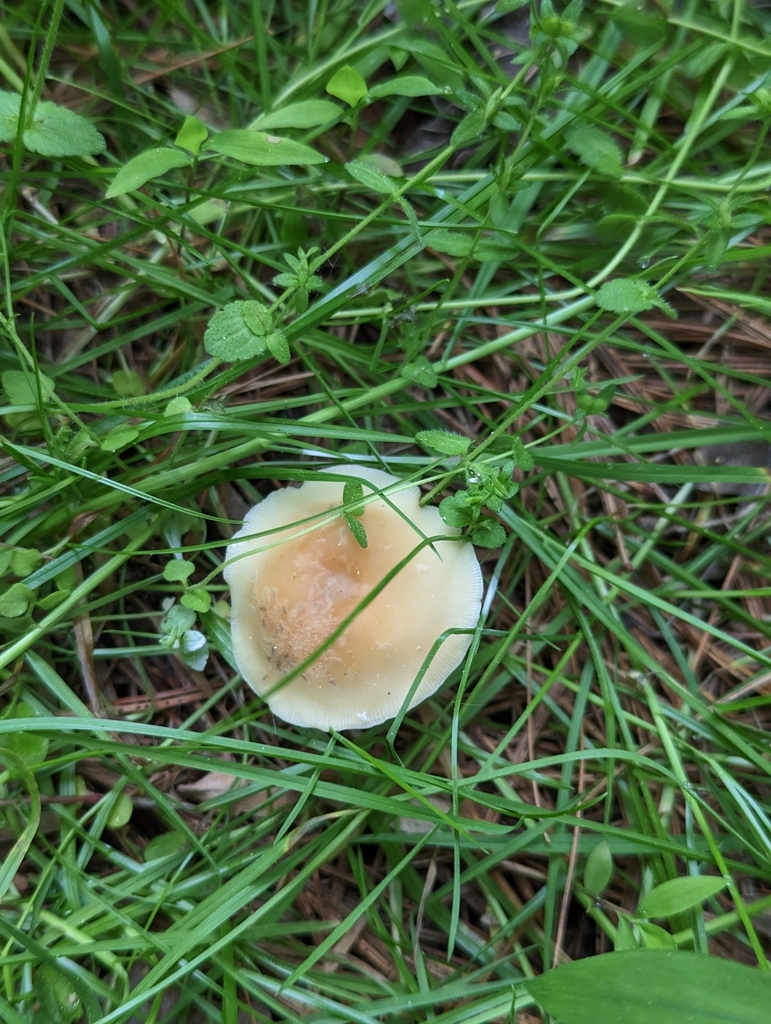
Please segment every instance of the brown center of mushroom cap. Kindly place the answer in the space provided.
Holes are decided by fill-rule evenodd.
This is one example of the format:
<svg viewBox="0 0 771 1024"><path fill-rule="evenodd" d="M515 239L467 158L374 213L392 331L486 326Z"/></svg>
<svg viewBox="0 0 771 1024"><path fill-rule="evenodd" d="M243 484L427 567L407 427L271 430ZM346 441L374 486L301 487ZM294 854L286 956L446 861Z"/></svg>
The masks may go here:
<svg viewBox="0 0 771 1024"><path fill-rule="evenodd" d="M276 671L276 681L310 657L421 538L410 524L398 519L390 508L369 507L362 518L365 530L374 537L370 547L362 550L342 518L290 540L273 550L254 583L253 598L262 628L260 642L265 655ZM395 650L391 642L406 629L415 628L415 619L420 617L412 601L405 602L411 614L403 612L404 598L437 556L424 548L351 622L340 637L303 672L301 679L313 686L361 686L362 679L397 669L407 669L409 659L417 672L426 652L422 645L413 644L411 650ZM378 650L378 670L372 664L371 655Z"/></svg>

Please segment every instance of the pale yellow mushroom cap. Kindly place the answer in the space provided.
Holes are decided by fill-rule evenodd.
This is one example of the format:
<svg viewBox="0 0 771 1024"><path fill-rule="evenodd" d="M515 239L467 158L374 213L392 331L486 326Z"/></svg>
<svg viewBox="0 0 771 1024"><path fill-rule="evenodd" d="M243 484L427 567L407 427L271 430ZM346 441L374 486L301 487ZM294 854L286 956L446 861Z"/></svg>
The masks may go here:
<svg viewBox="0 0 771 1024"><path fill-rule="evenodd" d="M476 627L481 607L482 574L471 544L445 540L422 548L352 621L337 640L287 685L273 690L294 669L308 659L386 575L425 538L460 533L444 525L436 507L419 507L420 490L414 486L398 489L399 479L381 471L357 466L338 466L328 471L362 481L366 508L360 520L367 534L368 548L361 548L341 514L333 514L343 503L344 482L314 481L276 491L251 510L227 550L224 576L231 589L233 650L239 670L252 689L266 698L272 711L284 721L300 726L339 730L377 725L396 716L435 641L446 629ZM413 707L434 693L461 661L470 644L470 635L452 635L443 642L430 664L409 706ZM366 501L373 492L367 481L389 497Z"/></svg>

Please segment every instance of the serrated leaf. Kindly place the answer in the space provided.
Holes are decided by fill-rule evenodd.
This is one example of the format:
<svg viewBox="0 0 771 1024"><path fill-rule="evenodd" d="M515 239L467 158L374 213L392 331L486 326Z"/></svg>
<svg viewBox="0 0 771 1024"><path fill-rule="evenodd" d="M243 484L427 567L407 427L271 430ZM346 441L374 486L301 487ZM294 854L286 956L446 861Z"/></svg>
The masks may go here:
<svg viewBox="0 0 771 1024"><path fill-rule="evenodd" d="M182 596L181 603L184 607L199 613L203 613L208 612L211 606L211 598L209 593L204 587L196 587Z"/></svg>
<svg viewBox="0 0 771 1024"><path fill-rule="evenodd" d="M266 133L247 129L237 129L221 132L207 143L206 149L254 166L307 166L326 162L326 158L311 147L296 141Z"/></svg>
<svg viewBox="0 0 771 1024"><path fill-rule="evenodd" d="M648 917L667 917L682 912L702 903L725 887L726 883L723 878L712 876L684 876L666 881L650 890L638 905L637 914Z"/></svg>
<svg viewBox="0 0 771 1024"><path fill-rule="evenodd" d="M11 618L17 618L23 616L34 602L35 592L29 587L21 583L15 583L0 596L0 616Z"/></svg>
<svg viewBox="0 0 771 1024"><path fill-rule="evenodd" d="M470 525L473 522L474 514L472 510L463 504L457 495L444 498L439 506L439 512L442 519L448 526L455 528L463 528Z"/></svg>
<svg viewBox="0 0 771 1024"><path fill-rule="evenodd" d="M203 339L205 349L208 354L227 361L235 361L251 358L266 351L268 341L263 333L257 333L255 327L262 332L262 328L258 321L258 314L267 313L267 307L253 300L239 301L228 304L216 313L209 322Z"/></svg>
<svg viewBox="0 0 771 1024"><path fill-rule="evenodd" d="M152 179L163 175L172 169L192 165L192 156L180 149L173 149L166 147L160 147L147 150L128 161L118 172L106 193L106 198L113 198L136 190Z"/></svg>
<svg viewBox="0 0 771 1024"><path fill-rule="evenodd" d="M443 229L434 229L425 238L426 244L437 251L456 257L466 256L470 253L472 245L472 238L464 233Z"/></svg>
<svg viewBox="0 0 771 1024"><path fill-rule="evenodd" d="M127 424L121 424L111 429L102 441L101 446L102 450L110 452L118 451L130 445L138 437L140 432L137 428Z"/></svg>
<svg viewBox="0 0 771 1024"><path fill-rule="evenodd" d="M368 544L367 534L363 525L360 520L346 512L342 516L359 546L363 549L367 548Z"/></svg>
<svg viewBox="0 0 771 1024"><path fill-rule="evenodd" d="M586 166L612 177L617 177L621 175L623 155L621 149L608 134L592 125L578 125L566 131L566 141L568 146Z"/></svg>
<svg viewBox="0 0 771 1024"><path fill-rule="evenodd" d="M38 399L38 385L43 402L49 401L55 392L55 384L52 379L41 373L35 375L22 371L8 370L2 373L2 384L12 405L37 405Z"/></svg>
<svg viewBox="0 0 771 1024"><path fill-rule="evenodd" d="M639 280L618 278L614 280L605 282L598 291L596 299L599 307L605 310L619 314L633 315L653 308L657 303L658 295L651 286Z"/></svg>
<svg viewBox="0 0 771 1024"><path fill-rule="evenodd" d="M629 950L589 957L560 967L524 984L544 1009L566 1024L684 1024L689 1020L701 1024L758 1024L767 1017L771 998L771 976L733 961L692 953L667 950Z"/></svg>
<svg viewBox="0 0 771 1024"><path fill-rule="evenodd" d="M21 102L21 97L17 94L0 91L0 142L5 143L11 142L16 138L18 130L18 124Z"/></svg>
<svg viewBox="0 0 771 1024"><path fill-rule="evenodd" d="M369 91L369 98L373 100L393 95L408 97L416 97L438 95L445 91L423 76L405 75L393 78L375 85Z"/></svg>
<svg viewBox="0 0 771 1024"><path fill-rule="evenodd" d="M363 487L360 481L356 480L350 480L345 483L343 491L343 502L346 506L350 506L347 510L347 514L358 517L363 515L365 511L365 506L363 502Z"/></svg>
<svg viewBox="0 0 771 1024"><path fill-rule="evenodd" d="M15 548L11 553L10 564L10 568L15 575L23 578L29 576L39 568L42 564L43 559L40 551L36 549L24 548Z"/></svg>
<svg viewBox="0 0 771 1024"><path fill-rule="evenodd" d="M113 387L118 395L129 397L138 397L145 394L146 390L144 382L140 374L135 371L129 370L119 370L113 373L112 380Z"/></svg>
<svg viewBox="0 0 771 1024"><path fill-rule="evenodd" d="M421 386L429 389L437 386L438 379L430 361L423 355L417 357L414 361L403 365L400 371L401 376Z"/></svg>
<svg viewBox="0 0 771 1024"><path fill-rule="evenodd" d="M398 184L377 169L359 161L351 161L344 166L350 175L366 187L377 193L394 196L398 189Z"/></svg>
<svg viewBox="0 0 771 1024"><path fill-rule="evenodd" d="M367 86L365 80L357 70L348 65L343 65L326 84L326 92L347 103L350 107L354 107L367 97Z"/></svg>
<svg viewBox="0 0 771 1024"><path fill-rule="evenodd" d="M605 890L611 878L613 869L613 858L609 847L606 841L602 840L590 853L587 859L584 871L584 887L590 895L597 896Z"/></svg>
<svg viewBox="0 0 771 1024"><path fill-rule="evenodd" d="M175 145L191 152L196 156L199 152L201 144L205 141L208 136L208 130L204 124L196 117L192 116L187 116L175 140Z"/></svg>
<svg viewBox="0 0 771 1024"><path fill-rule="evenodd" d="M470 439L455 433L439 430L418 431L415 437L419 444L447 455L462 455L466 453L471 443Z"/></svg>
<svg viewBox="0 0 771 1024"><path fill-rule="evenodd" d="M23 141L26 149L43 156L57 158L61 157L95 155L103 153L107 147L104 138L87 119L66 108L51 102L44 101L38 103L31 126L23 132Z"/></svg>
<svg viewBox="0 0 771 1024"><path fill-rule="evenodd" d="M472 532L471 539L474 544L481 547L490 548L497 548L502 546L506 540L506 533L504 529L500 524L493 520L488 518L484 518L475 526Z"/></svg>
<svg viewBox="0 0 771 1024"><path fill-rule="evenodd" d="M254 127L261 130L287 128L307 129L320 126L336 119L344 112L342 108L328 100L314 99L291 104L260 116L254 123Z"/></svg>
<svg viewBox="0 0 771 1024"><path fill-rule="evenodd" d="M164 567L163 575L165 580L172 582L186 582L195 570L195 566L192 562L182 559L171 559Z"/></svg>

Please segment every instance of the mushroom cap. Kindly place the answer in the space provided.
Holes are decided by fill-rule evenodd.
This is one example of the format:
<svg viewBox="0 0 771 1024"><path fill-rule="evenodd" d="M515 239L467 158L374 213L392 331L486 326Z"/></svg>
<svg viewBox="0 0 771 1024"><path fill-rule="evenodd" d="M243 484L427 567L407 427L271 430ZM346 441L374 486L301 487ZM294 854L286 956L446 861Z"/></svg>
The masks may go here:
<svg viewBox="0 0 771 1024"><path fill-rule="evenodd" d="M353 619L340 636L296 677L282 687L277 685L316 651L398 563L427 538L460 533L444 524L436 507L420 507L418 486L389 490L387 498L366 499L376 490L385 490L401 482L386 472L359 466L335 466L328 471L362 481L366 506L359 519L367 533L368 547L360 547L341 513L333 514L343 503L344 482L313 481L276 491L250 510L227 550L224 576L230 587L233 650L240 673L277 716L294 725L336 730L370 727L396 716L435 641L447 628L475 628L480 612L483 585L481 571L471 544L448 540L422 546L412 558ZM467 635L450 635L435 653L409 705L410 709L434 693L464 657L472 639Z"/></svg>

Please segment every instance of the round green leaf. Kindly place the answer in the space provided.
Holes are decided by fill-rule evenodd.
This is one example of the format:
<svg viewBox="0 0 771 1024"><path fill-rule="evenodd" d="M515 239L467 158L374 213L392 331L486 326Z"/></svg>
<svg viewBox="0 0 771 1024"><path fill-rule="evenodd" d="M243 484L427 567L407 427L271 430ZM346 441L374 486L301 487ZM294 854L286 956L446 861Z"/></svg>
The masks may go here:
<svg viewBox="0 0 771 1024"><path fill-rule="evenodd" d="M590 895L597 896L605 890L611 878L613 869L613 861L609 846L603 839L590 853L587 859L584 871L584 887Z"/></svg>
<svg viewBox="0 0 771 1024"><path fill-rule="evenodd" d="M146 846L144 852L144 858L145 862L149 862L172 856L179 853L187 845L188 841L186 837L180 832L172 831L154 837Z"/></svg>
<svg viewBox="0 0 771 1024"><path fill-rule="evenodd" d="M27 577L37 570L41 565L43 560L42 555L37 549L21 548L16 548L11 552L10 567L13 573L20 577Z"/></svg>
<svg viewBox="0 0 771 1024"><path fill-rule="evenodd" d="M267 313L267 308L256 302L239 300L228 304L216 313L210 320L204 335L204 346L208 354L227 361L234 361L250 358L263 353L267 347L266 339L249 306L259 306ZM254 328L259 327L259 334Z"/></svg>
<svg viewBox="0 0 771 1024"><path fill-rule="evenodd" d="M285 166L292 165L305 166L327 162L327 158L309 146L293 140L253 130L244 129L223 131L207 143L206 149L252 165L263 166Z"/></svg>
<svg viewBox="0 0 771 1024"><path fill-rule="evenodd" d="M195 570L194 564L190 561L179 559L173 559L165 565L163 574L165 579L170 582L186 582Z"/></svg>
<svg viewBox="0 0 771 1024"><path fill-rule="evenodd" d="M343 65L326 84L326 92L346 102L349 106L353 107L366 98L368 89L365 80L357 70L348 65Z"/></svg>
<svg viewBox="0 0 771 1024"><path fill-rule="evenodd" d="M148 150L131 159L120 169L106 193L106 198L113 198L134 191L153 178L159 177L173 169L189 165L193 162L191 155L180 149L172 149L165 146Z"/></svg>
<svg viewBox="0 0 771 1024"><path fill-rule="evenodd" d="M27 765L39 765L45 760L49 745L49 741L46 737L34 732L22 730L5 734L3 738L3 745L14 753ZM28 719L37 717L37 712L28 702L20 701L2 715L3 719Z"/></svg>
<svg viewBox="0 0 771 1024"><path fill-rule="evenodd" d="M168 402L164 410L164 416L172 416L184 414L193 410L193 404L184 396L177 396Z"/></svg>
<svg viewBox="0 0 771 1024"><path fill-rule="evenodd" d="M18 618L25 614L34 601L35 593L31 588L21 583L16 583L3 593L0 597L0 616L11 618Z"/></svg>
<svg viewBox="0 0 771 1024"><path fill-rule="evenodd" d="M133 810L133 805L129 796L122 791L115 799L108 814L106 823L109 828L113 829L117 829L126 825L131 818Z"/></svg>
<svg viewBox="0 0 771 1024"><path fill-rule="evenodd" d="M497 522L488 518L484 518L475 526L472 532L471 539L474 544L478 546L492 549L500 547L505 543L506 535L504 528Z"/></svg>
<svg viewBox="0 0 771 1024"><path fill-rule="evenodd" d="M203 613L207 612L210 608L211 604L211 598L207 590L202 587L197 587L182 596L181 600L181 604L186 608L196 612Z"/></svg>
<svg viewBox="0 0 771 1024"><path fill-rule="evenodd" d="M105 451L113 452L121 450L131 444L139 435L139 430L128 424L121 424L111 429L102 441L101 448Z"/></svg>
<svg viewBox="0 0 771 1024"><path fill-rule="evenodd" d="M113 387L118 395L129 397L138 397L144 395L146 391L144 382L140 374L135 371L129 370L118 370L113 374L112 381Z"/></svg>

